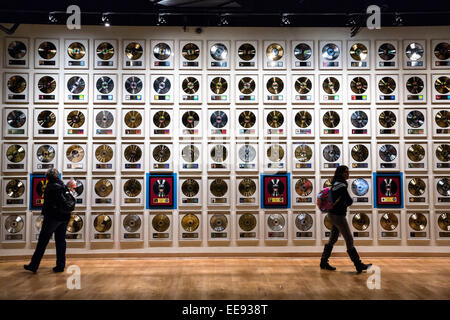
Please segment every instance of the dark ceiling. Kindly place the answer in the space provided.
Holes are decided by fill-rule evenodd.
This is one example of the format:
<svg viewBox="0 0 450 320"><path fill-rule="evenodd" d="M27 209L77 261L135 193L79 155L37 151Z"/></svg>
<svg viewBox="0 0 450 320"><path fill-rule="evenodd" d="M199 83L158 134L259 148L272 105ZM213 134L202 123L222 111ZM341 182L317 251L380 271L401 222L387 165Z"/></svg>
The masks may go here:
<svg viewBox="0 0 450 320"><path fill-rule="evenodd" d="M102 23L102 15L106 13L112 25L126 25L147 26L156 25L179 26L300 26L325 27L341 27L355 25L364 25L367 18L366 9L369 5L377 5L381 8L382 18L382 26L403 25L407 26L450 25L450 1L413 1L363 0L337 1L299 0L168 0L91 1L3 1L0 10L0 23L43 24L51 23L58 24L65 24L67 17L66 8L70 5L76 4L80 7L82 14L82 25L98 25ZM282 23L283 14L287 16L289 24ZM53 20L49 20L49 12Z"/></svg>

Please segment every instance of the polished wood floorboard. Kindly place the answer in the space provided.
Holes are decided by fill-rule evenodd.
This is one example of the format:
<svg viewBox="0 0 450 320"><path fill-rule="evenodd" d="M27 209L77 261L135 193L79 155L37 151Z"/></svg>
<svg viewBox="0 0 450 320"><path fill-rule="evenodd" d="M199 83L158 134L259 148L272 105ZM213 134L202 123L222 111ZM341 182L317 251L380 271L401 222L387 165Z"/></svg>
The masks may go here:
<svg viewBox="0 0 450 320"><path fill-rule="evenodd" d="M369 290L366 285L369 274L356 274L350 260L343 258L335 258L329 261L339 269L335 272L321 271L318 266L318 258L172 258L127 259L72 258L68 260L68 265L78 265L81 270L81 290L68 290L66 284L69 273L54 274L51 269L54 264L54 259L44 259L37 274L33 274L22 269L25 261L0 261L0 299L165 299L280 299L284 300L297 299L450 299L450 258L367 258L362 260L375 264L381 268L381 290Z"/></svg>

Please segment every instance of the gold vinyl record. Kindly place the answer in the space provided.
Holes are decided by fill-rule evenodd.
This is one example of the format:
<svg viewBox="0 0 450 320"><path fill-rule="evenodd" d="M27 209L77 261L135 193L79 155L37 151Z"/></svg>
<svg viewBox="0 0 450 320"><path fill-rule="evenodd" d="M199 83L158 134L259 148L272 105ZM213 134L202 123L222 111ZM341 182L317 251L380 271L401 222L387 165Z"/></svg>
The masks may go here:
<svg viewBox="0 0 450 320"><path fill-rule="evenodd" d="M446 42L442 42L438 44L437 44L434 49L434 53L437 58L441 60L446 60L450 58L450 44Z"/></svg>
<svg viewBox="0 0 450 320"><path fill-rule="evenodd" d="M196 59L199 57L200 51L199 47L195 44L193 43L189 43L185 45L184 46L182 50L182 54L185 59L191 61Z"/></svg>
<svg viewBox="0 0 450 320"><path fill-rule="evenodd" d="M245 61L249 61L253 59L254 58L256 54L256 50L253 45L248 43L243 43L238 49L238 55L241 59Z"/></svg>
<svg viewBox="0 0 450 320"><path fill-rule="evenodd" d="M256 184L253 179L248 178L244 178L239 184L238 188L241 195L242 195L245 197L249 197L253 195L256 191Z"/></svg>
<svg viewBox="0 0 450 320"><path fill-rule="evenodd" d="M254 126L256 122L256 117L254 113L251 111L247 110L240 113L238 119L240 125L244 128L250 128Z"/></svg>
<svg viewBox="0 0 450 320"><path fill-rule="evenodd" d="M324 182L323 187L323 188L330 187L332 186L331 182L331 178L329 178Z"/></svg>
<svg viewBox="0 0 450 320"><path fill-rule="evenodd" d="M255 82L251 77L244 77L239 81L238 85L239 91L244 94L250 94L254 91L256 87Z"/></svg>
<svg viewBox="0 0 450 320"><path fill-rule="evenodd" d="M436 114L435 119L437 125L442 128L446 128L450 126L450 112L446 110L441 110Z"/></svg>
<svg viewBox="0 0 450 320"><path fill-rule="evenodd" d="M38 49L38 53L41 58L49 60L50 59L54 58L57 52L56 46L51 42L43 42L39 45Z"/></svg>
<svg viewBox="0 0 450 320"><path fill-rule="evenodd" d="M443 213L439 215L438 221L438 225L441 230L446 231L450 231L450 218L449 214L445 213Z"/></svg>
<svg viewBox="0 0 450 320"><path fill-rule="evenodd" d="M220 77L216 77L214 78L213 78L210 84L210 88L213 93L216 94L222 94L226 91L228 87L228 83L227 82L224 78Z"/></svg>
<svg viewBox="0 0 450 320"><path fill-rule="evenodd" d="M394 126L396 122L396 115L391 111L384 111L380 114L379 118L379 122L382 126L386 128L390 128Z"/></svg>
<svg viewBox="0 0 450 320"><path fill-rule="evenodd" d="M445 177L439 179L436 186L437 188L438 193L443 196L450 197L450 179Z"/></svg>
<svg viewBox="0 0 450 320"><path fill-rule="evenodd" d="M295 90L300 94L306 94L310 92L312 88L312 83L310 79L306 77L299 77L295 82Z"/></svg>
<svg viewBox="0 0 450 320"><path fill-rule="evenodd" d="M284 217L280 214L270 214L267 219L267 223L270 230L277 232L283 230L285 226L286 222Z"/></svg>
<svg viewBox="0 0 450 320"><path fill-rule="evenodd" d="M40 126L44 128L50 128L55 124L56 120L56 116L52 111L48 110L44 110L39 113L37 121Z"/></svg>
<svg viewBox="0 0 450 320"><path fill-rule="evenodd" d="M55 150L52 146L48 145L41 145L38 149L36 153L37 157L40 162L47 163L51 162L55 157Z"/></svg>
<svg viewBox="0 0 450 320"><path fill-rule="evenodd" d="M13 41L9 43L8 48L8 53L12 58L16 59L20 59L24 58L27 52L27 48L25 44L23 42L19 41Z"/></svg>
<svg viewBox="0 0 450 320"><path fill-rule="evenodd" d="M78 128L82 126L85 122L85 116L82 111L77 110L73 110L67 115L67 119L66 120L70 127L74 128Z"/></svg>
<svg viewBox="0 0 450 320"><path fill-rule="evenodd" d="M414 196L420 196L424 194L425 193L426 185L423 179L419 178L414 178L410 180L408 184L408 192Z"/></svg>
<svg viewBox="0 0 450 320"><path fill-rule="evenodd" d="M340 118L338 113L334 111L327 111L323 116L323 123L329 128L334 128L338 126L340 122Z"/></svg>
<svg viewBox="0 0 450 320"><path fill-rule="evenodd" d="M16 233L21 232L24 226L24 222L23 218L17 215L11 215L6 218L4 227L8 233Z"/></svg>
<svg viewBox="0 0 450 320"><path fill-rule="evenodd" d="M368 54L368 50L366 46L364 44L358 43L356 43L352 45L350 49L350 54L353 59L358 61L362 61L366 60Z"/></svg>
<svg viewBox="0 0 450 320"><path fill-rule="evenodd" d="M192 163L198 160L200 153L199 149L194 145L186 145L182 150L182 157L185 162Z"/></svg>
<svg viewBox="0 0 450 320"><path fill-rule="evenodd" d="M171 153L169 147L168 147L165 145L157 145L153 150L152 154L155 161L160 162L166 162L170 157Z"/></svg>
<svg viewBox="0 0 450 320"><path fill-rule="evenodd" d="M383 214L380 220L381 227L385 230L390 231L394 230L397 228L398 224L398 220L397 216L393 213L387 213Z"/></svg>
<svg viewBox="0 0 450 320"><path fill-rule="evenodd" d="M410 160L416 162L423 160L425 156L425 150L422 145L416 144L414 144L410 146L407 151L407 155Z"/></svg>
<svg viewBox="0 0 450 320"><path fill-rule="evenodd" d="M40 78L38 82L38 88L42 93L47 94L52 93L56 88L56 81L53 77L49 76L45 76L41 78Z"/></svg>
<svg viewBox="0 0 450 320"><path fill-rule="evenodd" d="M311 114L307 111L300 111L296 113L295 118L295 122L298 127L302 128L306 128L310 126L312 122L312 118Z"/></svg>
<svg viewBox="0 0 450 320"><path fill-rule="evenodd" d="M136 178L133 178L129 179L124 183L123 190L127 197L136 197L140 194L142 190L142 186L138 179L134 179Z"/></svg>
<svg viewBox="0 0 450 320"><path fill-rule="evenodd" d="M284 122L284 117L282 113L279 111L275 110L270 112L269 112L266 119L269 126L273 128L277 128L281 126Z"/></svg>
<svg viewBox="0 0 450 320"><path fill-rule="evenodd" d="M351 155L354 160L358 162L360 162L364 161L368 158L369 152L366 146L361 144L360 144L353 146L353 147L351 151Z"/></svg>
<svg viewBox="0 0 450 320"><path fill-rule="evenodd" d="M113 186L111 182L107 179L101 179L97 181L94 188L97 195L101 197L106 197L111 194L111 193L113 190Z"/></svg>
<svg viewBox="0 0 450 320"><path fill-rule="evenodd" d="M21 197L24 194L25 190L25 186L22 181L21 181L17 179L13 179L8 182L6 186L6 193L8 197L15 198Z"/></svg>
<svg viewBox="0 0 450 320"><path fill-rule="evenodd" d="M338 92L340 88L340 84L338 80L334 77L328 77L323 81L322 86L323 90L328 94L334 94Z"/></svg>
<svg viewBox="0 0 450 320"><path fill-rule="evenodd" d="M199 224L199 220L197 216L193 214L188 214L184 215L181 221L181 224L184 230L188 232L193 232L198 229Z"/></svg>
<svg viewBox="0 0 450 320"><path fill-rule="evenodd" d="M108 145L105 144L98 146L95 151L95 155L97 160L100 162L105 163L111 161L111 160L113 156L113 149Z"/></svg>
<svg viewBox="0 0 450 320"><path fill-rule="evenodd" d="M280 145L271 145L267 150L267 156L269 160L273 162L277 162L281 161L284 157L284 150L282 146Z"/></svg>
<svg viewBox="0 0 450 320"><path fill-rule="evenodd" d="M200 84L198 80L194 77L188 77L184 79L182 83L182 87L183 91L187 94L195 94L199 89Z"/></svg>
<svg viewBox="0 0 450 320"><path fill-rule="evenodd" d="M18 94L24 92L24 91L26 88L27 84L24 78L20 76L16 75L9 78L7 84L9 90L14 93Z"/></svg>
<svg viewBox="0 0 450 320"><path fill-rule="evenodd" d="M214 230L216 232L222 232L226 229L228 224L228 220L225 214L215 214L211 217L210 221L210 225L213 231Z"/></svg>
<svg viewBox="0 0 450 320"><path fill-rule="evenodd" d="M409 225L411 228L412 229L416 231L422 231L426 228L427 224L427 219L424 214L420 213L413 213L409 218Z"/></svg>
<svg viewBox="0 0 450 320"><path fill-rule="evenodd" d="M157 232L164 232L168 229L170 225L170 221L169 217L165 214L158 214L153 217L152 222L153 229Z"/></svg>
<svg viewBox="0 0 450 320"><path fill-rule="evenodd" d="M409 92L413 94L418 94L423 91L424 87L424 83L422 79L414 76L415 77L412 77L407 80L406 87Z"/></svg>
<svg viewBox="0 0 450 320"><path fill-rule="evenodd" d="M125 159L129 162L134 163L140 160L142 156L142 152L141 148L137 145L135 145L134 144L126 147L124 151L124 155Z"/></svg>
<svg viewBox="0 0 450 320"><path fill-rule="evenodd" d="M305 162L309 161L312 157L312 150L310 146L306 144L302 144L302 145L297 146L294 153L295 153L295 158L300 162Z"/></svg>
<svg viewBox="0 0 450 320"><path fill-rule="evenodd" d="M96 217L94 221L94 227L97 232L101 232L102 233L106 232L111 229L112 224L112 220L109 216L102 214Z"/></svg>
<svg viewBox="0 0 450 320"><path fill-rule="evenodd" d="M142 116L140 112L132 110L133 111L128 111L125 115L124 120L127 127L131 128L135 128L139 127L142 123Z"/></svg>
<svg viewBox="0 0 450 320"><path fill-rule="evenodd" d="M15 163L19 163L24 160L25 156L25 149L20 145L13 145L9 146L6 152L6 156L8 160L9 161Z"/></svg>
<svg viewBox="0 0 450 320"><path fill-rule="evenodd" d="M96 52L98 57L103 60L110 60L114 55L114 48L111 44L106 42L103 42L97 46L97 48Z"/></svg>
<svg viewBox="0 0 450 320"><path fill-rule="evenodd" d="M222 197L226 194L228 190L228 186L226 182L221 178L215 178L211 183L210 188L210 192L216 197Z"/></svg>
<svg viewBox="0 0 450 320"><path fill-rule="evenodd" d="M193 111L187 111L183 114L182 119L182 121L183 125L187 128L194 128L199 124L200 118L197 112Z"/></svg>
<svg viewBox="0 0 450 320"><path fill-rule="evenodd" d="M267 90L272 94L279 94L283 91L284 87L284 83L283 82L279 77L272 77L267 81L266 86Z"/></svg>
<svg viewBox="0 0 450 320"><path fill-rule="evenodd" d="M359 231L364 231L368 229L370 224L370 220L367 214L363 213L357 213L353 216L352 220L352 224L355 229Z"/></svg>
<svg viewBox="0 0 450 320"><path fill-rule="evenodd" d="M440 161L445 162L449 162L450 160L450 145L448 144L442 144L438 146L436 150L436 156Z"/></svg>
<svg viewBox="0 0 450 320"><path fill-rule="evenodd" d="M282 46L276 43L273 43L269 45L266 50L266 56L267 56L269 60L276 61L280 60L283 56L284 54L284 50Z"/></svg>
<svg viewBox="0 0 450 320"><path fill-rule="evenodd" d="M73 42L75 43L71 43L68 48L68 54L72 59L77 60L81 59L85 56L86 50L83 44L82 44L78 42Z"/></svg>
<svg viewBox="0 0 450 320"><path fill-rule="evenodd" d="M297 215L295 219L295 224L298 230L305 232L311 229L313 225L313 219L311 215L307 213L301 213Z"/></svg>
<svg viewBox="0 0 450 320"><path fill-rule="evenodd" d="M114 117L112 113L110 111L106 110L101 110L103 111L99 111L96 116L96 124L101 128L110 128L114 121Z"/></svg>
<svg viewBox="0 0 450 320"><path fill-rule="evenodd" d="M227 159L228 153L226 146L222 145L215 145L211 150L210 154L211 158L213 161L218 163L223 162Z"/></svg>
<svg viewBox="0 0 450 320"><path fill-rule="evenodd" d="M67 226L67 232L71 233L75 233L79 232L82 228L84 223L83 222L82 218L78 215L76 214L72 214L70 218L69 222Z"/></svg>
<svg viewBox="0 0 450 320"><path fill-rule="evenodd" d="M153 117L153 122L156 127L161 128L166 128L170 123L171 119L169 113L168 113L165 111L159 111L155 113Z"/></svg>
<svg viewBox="0 0 450 320"><path fill-rule="evenodd" d="M384 94L388 95L393 93L394 92L396 88L396 84L395 80L390 77L384 77L379 81L378 86L379 90Z"/></svg>
<svg viewBox="0 0 450 320"><path fill-rule="evenodd" d="M324 220L324 224L327 229L331 231L332 227L332 225L330 219L328 215L325 215Z"/></svg>
<svg viewBox="0 0 450 320"><path fill-rule="evenodd" d="M302 178L299 178L295 185L295 189L296 193L300 196L305 197L311 194L312 190L313 190L313 186L311 182L308 178Z"/></svg>
<svg viewBox="0 0 450 320"><path fill-rule="evenodd" d="M181 188L183 194L187 197L193 197L197 195L200 187L198 182L194 179L190 178L184 181Z"/></svg>
<svg viewBox="0 0 450 320"><path fill-rule="evenodd" d="M450 91L450 78L446 76L442 76L437 79L436 79L434 84L435 88L439 93L444 94L448 94Z"/></svg>
<svg viewBox="0 0 450 320"><path fill-rule="evenodd" d="M123 225L124 229L128 232L136 232L140 229L141 225L141 218L136 214L129 214L124 218L123 223Z"/></svg>
<svg viewBox="0 0 450 320"><path fill-rule="evenodd" d="M76 163L80 162L84 158L85 152L83 148L79 145L72 145L67 149L66 154L66 156L68 160L74 163Z"/></svg>
<svg viewBox="0 0 450 320"><path fill-rule="evenodd" d="M136 60L140 58L143 54L143 50L142 46L138 43L134 42L132 42L128 44L125 49L125 53L128 59L132 60Z"/></svg>
<svg viewBox="0 0 450 320"><path fill-rule="evenodd" d="M238 222L239 224L239 226L243 231L248 232L252 230L256 227L257 221L254 215L249 213L247 213L241 215Z"/></svg>
<svg viewBox="0 0 450 320"><path fill-rule="evenodd" d="M48 181L46 180L41 180L36 186L36 191L39 196L42 197L44 196L46 186L47 186Z"/></svg>
<svg viewBox="0 0 450 320"><path fill-rule="evenodd" d="M354 78L353 78L350 84L350 87L354 94L362 94L367 91L368 85L368 84L366 80L362 77L356 77Z"/></svg>
<svg viewBox="0 0 450 320"><path fill-rule="evenodd" d="M382 60L388 61L393 59L395 57L396 53L396 49L392 44L388 43L385 43L381 45L378 50L378 54Z"/></svg>

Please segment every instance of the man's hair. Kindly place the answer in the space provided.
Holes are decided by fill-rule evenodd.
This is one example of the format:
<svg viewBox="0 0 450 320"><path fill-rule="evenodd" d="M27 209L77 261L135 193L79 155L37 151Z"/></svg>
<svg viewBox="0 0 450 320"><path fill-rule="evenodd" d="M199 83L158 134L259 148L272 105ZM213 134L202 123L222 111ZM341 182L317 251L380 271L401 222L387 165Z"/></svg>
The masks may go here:
<svg viewBox="0 0 450 320"><path fill-rule="evenodd" d="M46 179L50 181L55 181L59 179L59 171L57 169L53 168L51 169L49 169L46 173Z"/></svg>

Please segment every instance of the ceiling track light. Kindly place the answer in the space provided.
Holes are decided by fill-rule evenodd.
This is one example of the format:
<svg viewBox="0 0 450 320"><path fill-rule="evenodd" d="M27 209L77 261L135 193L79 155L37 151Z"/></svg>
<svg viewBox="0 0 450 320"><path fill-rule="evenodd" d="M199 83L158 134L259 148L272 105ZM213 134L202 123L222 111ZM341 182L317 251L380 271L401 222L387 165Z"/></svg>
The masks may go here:
<svg viewBox="0 0 450 320"><path fill-rule="evenodd" d="M110 27L111 25L111 20L109 16L105 13L102 16L102 23L103 23L105 27Z"/></svg>

